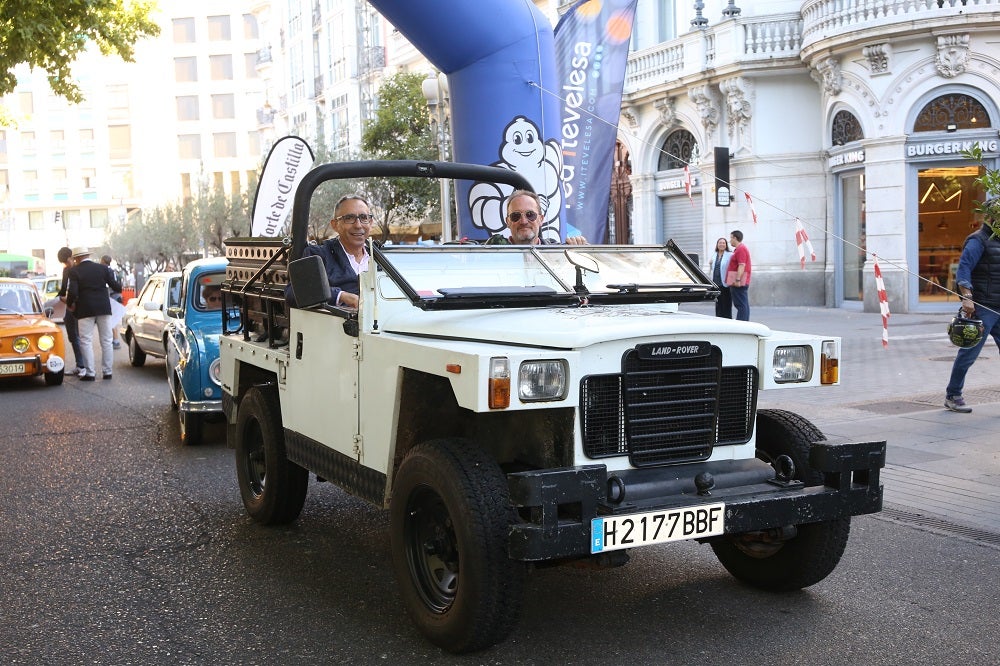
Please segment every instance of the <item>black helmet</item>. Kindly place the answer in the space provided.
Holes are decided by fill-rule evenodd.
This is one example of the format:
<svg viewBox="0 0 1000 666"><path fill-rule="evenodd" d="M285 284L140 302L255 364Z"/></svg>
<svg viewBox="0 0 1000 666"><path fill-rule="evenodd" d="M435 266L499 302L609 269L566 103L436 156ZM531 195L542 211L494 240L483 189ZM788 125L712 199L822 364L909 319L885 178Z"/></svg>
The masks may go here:
<svg viewBox="0 0 1000 666"><path fill-rule="evenodd" d="M960 308L958 313L952 320L948 327L948 334L952 343L959 347L966 348L975 347L981 340L984 333L984 326L982 320L965 317L962 310Z"/></svg>

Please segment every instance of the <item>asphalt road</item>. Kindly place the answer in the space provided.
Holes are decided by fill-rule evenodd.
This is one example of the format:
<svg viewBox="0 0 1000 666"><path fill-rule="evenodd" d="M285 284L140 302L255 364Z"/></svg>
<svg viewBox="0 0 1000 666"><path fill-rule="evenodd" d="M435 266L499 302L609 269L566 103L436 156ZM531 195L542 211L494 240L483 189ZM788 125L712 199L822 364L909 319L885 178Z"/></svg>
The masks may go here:
<svg viewBox="0 0 1000 666"><path fill-rule="evenodd" d="M403 611L391 572L385 514L327 485L313 482L301 518L292 526L276 529L257 526L244 513L222 427L209 427L205 446L182 448L161 361L151 360L142 369L129 368L124 350L118 356L113 381L82 384L70 377L62 387L0 383L0 662L7 664L504 664L768 664L786 665L996 663L1000 632L995 603L1000 594L998 546L928 530L881 515L856 518L846 555L830 578L807 590L785 595L766 594L739 584L726 573L707 546L684 543L640 549L627 567L600 571L570 568L541 569L530 575L521 622L508 641L478 654L455 657L433 647L417 633Z"/></svg>

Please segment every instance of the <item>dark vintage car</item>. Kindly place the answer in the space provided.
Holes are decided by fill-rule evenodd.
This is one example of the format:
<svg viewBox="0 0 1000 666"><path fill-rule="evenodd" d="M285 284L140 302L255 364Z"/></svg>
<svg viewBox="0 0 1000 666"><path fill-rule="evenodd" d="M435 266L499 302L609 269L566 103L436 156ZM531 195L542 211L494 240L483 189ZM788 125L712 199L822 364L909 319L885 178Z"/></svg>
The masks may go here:
<svg viewBox="0 0 1000 666"><path fill-rule="evenodd" d="M29 280L0 278L0 378L31 377L42 375L49 386L63 383L65 362L64 340L61 328L50 319L43 307L40 294L36 286Z"/></svg>
<svg viewBox="0 0 1000 666"><path fill-rule="evenodd" d="M165 359L167 341L165 328L168 322L168 309L180 305L181 291L181 272L157 272L150 276L144 284L139 296L129 300L120 324L119 333L127 346L131 365L137 367L143 366L148 355Z"/></svg>
<svg viewBox="0 0 1000 666"><path fill-rule="evenodd" d="M188 264L183 271L180 305L168 309L169 322L166 327L166 368L172 406L178 411L182 444L189 445L201 444L204 420L220 416L222 411L222 395L220 379L219 340L223 326L221 285L226 276L227 259L221 257L196 260ZM238 320L238 314L234 310L230 316Z"/></svg>

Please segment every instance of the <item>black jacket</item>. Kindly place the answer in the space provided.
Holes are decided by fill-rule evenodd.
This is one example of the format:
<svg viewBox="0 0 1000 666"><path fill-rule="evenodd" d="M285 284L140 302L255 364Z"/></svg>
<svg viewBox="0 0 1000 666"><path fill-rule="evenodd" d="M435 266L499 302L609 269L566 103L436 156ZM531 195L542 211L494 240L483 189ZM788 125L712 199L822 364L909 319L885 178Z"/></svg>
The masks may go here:
<svg viewBox="0 0 1000 666"><path fill-rule="evenodd" d="M87 259L70 269L67 302L67 307L74 308L74 313L77 318L84 318L111 314L111 304L108 293L108 287L117 292L123 290L120 283L112 270L108 267Z"/></svg>

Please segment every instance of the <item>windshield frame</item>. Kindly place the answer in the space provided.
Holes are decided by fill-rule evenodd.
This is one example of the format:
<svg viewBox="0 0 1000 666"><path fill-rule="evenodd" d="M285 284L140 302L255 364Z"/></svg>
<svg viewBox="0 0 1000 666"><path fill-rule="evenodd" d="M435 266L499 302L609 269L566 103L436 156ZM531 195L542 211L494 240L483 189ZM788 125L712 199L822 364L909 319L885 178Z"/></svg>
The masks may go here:
<svg viewBox="0 0 1000 666"><path fill-rule="evenodd" d="M389 277L411 304L423 310L442 310L555 306L562 307L595 304L676 303L712 300L718 296L719 290L698 266L672 242L662 246L622 245L536 245L532 246L451 244L440 246L388 245L372 244L371 250L377 269ZM411 260L419 255L447 255L462 261L492 257L502 263L504 255L516 255L524 259L524 272L519 276L530 284L502 286L495 283L452 286L442 283L431 290L424 284L413 284L420 276L413 270ZM673 281L643 280L614 281L614 275L600 276L585 269L586 262L576 257L588 257L598 262L616 259L621 263L628 258L654 260L672 273ZM482 283L484 274L476 276Z"/></svg>

